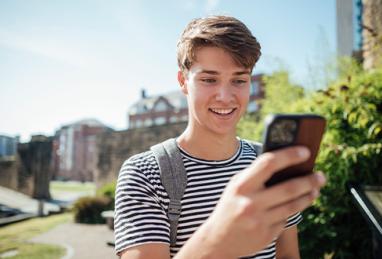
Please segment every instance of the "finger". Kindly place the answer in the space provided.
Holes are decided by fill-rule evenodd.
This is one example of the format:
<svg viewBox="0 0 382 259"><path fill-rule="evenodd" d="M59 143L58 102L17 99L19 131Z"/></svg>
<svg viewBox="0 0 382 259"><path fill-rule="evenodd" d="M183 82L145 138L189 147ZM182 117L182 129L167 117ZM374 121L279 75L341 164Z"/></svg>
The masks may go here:
<svg viewBox="0 0 382 259"><path fill-rule="evenodd" d="M281 222L286 222L288 218L292 215L302 211L308 207L312 205L313 201L319 196L319 191L315 189L307 194L301 196L296 199L280 205L272 208L268 211L268 218L270 223L273 224L277 224Z"/></svg>
<svg viewBox="0 0 382 259"><path fill-rule="evenodd" d="M310 193L315 190L317 191L324 185L326 180L324 175L320 172L316 173L313 173L309 175L299 177L286 181L265 189L263 192L258 192L253 194L253 198L256 200L262 200L261 204L263 204L266 209L281 205L282 204L287 203L298 198L299 197Z"/></svg>
<svg viewBox="0 0 382 259"><path fill-rule="evenodd" d="M265 153L258 157L240 176L240 182L244 191L251 191L262 188L264 187L264 183L276 172L287 167L303 162L309 158L310 154L308 148L301 146L296 147L291 147L280 150Z"/></svg>

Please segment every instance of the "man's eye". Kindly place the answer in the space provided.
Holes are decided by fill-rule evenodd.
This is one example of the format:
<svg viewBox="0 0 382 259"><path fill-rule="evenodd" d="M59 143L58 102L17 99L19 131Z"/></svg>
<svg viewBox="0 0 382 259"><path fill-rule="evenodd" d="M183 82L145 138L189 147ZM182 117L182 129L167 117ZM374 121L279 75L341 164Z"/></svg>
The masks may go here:
<svg viewBox="0 0 382 259"><path fill-rule="evenodd" d="M205 78L200 80L203 82L208 83L214 83L217 81L214 79L209 78Z"/></svg>
<svg viewBox="0 0 382 259"><path fill-rule="evenodd" d="M234 80L234 83L237 84L245 84L248 82L245 80L237 79L239 80Z"/></svg>

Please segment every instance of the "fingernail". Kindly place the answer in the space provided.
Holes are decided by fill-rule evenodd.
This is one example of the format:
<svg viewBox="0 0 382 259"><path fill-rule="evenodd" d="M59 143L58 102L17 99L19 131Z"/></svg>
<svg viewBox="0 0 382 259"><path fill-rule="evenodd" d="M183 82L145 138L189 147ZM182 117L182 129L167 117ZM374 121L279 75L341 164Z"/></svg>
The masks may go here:
<svg viewBox="0 0 382 259"><path fill-rule="evenodd" d="M305 147L301 147L297 149L299 150L297 151L299 156L302 158L307 158L310 154L309 149Z"/></svg>
<svg viewBox="0 0 382 259"><path fill-rule="evenodd" d="M325 176L321 173L316 173L315 176L319 184L321 185L325 184L326 180Z"/></svg>

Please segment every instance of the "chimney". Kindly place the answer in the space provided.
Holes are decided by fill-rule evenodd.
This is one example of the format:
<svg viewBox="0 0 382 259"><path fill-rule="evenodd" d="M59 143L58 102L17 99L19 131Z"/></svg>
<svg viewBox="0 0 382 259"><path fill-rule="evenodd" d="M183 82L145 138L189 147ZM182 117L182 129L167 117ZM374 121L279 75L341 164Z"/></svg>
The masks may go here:
<svg viewBox="0 0 382 259"><path fill-rule="evenodd" d="M143 87L141 90L141 98L144 99L148 96L146 96L146 91Z"/></svg>

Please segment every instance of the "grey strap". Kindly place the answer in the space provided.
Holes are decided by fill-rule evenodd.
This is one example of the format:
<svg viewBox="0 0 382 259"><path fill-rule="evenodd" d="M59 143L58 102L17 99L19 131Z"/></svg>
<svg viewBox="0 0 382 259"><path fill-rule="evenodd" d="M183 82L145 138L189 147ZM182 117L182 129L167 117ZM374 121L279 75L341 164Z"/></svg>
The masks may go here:
<svg viewBox="0 0 382 259"><path fill-rule="evenodd" d="M158 163L160 171L161 179L163 185L165 189L168 194L170 200L167 213L169 219L170 227L170 241L171 245L175 245L176 241L178 221L180 216L181 210L181 199L183 195L186 188L187 181L187 177L181 154L177 146L176 140L172 138L151 147L151 149Z"/></svg>
<svg viewBox="0 0 382 259"><path fill-rule="evenodd" d="M255 150L257 156L261 155L262 154L263 146L261 143L257 142L252 142L252 145Z"/></svg>
<svg viewBox="0 0 382 259"><path fill-rule="evenodd" d="M257 157L262 154L263 146L263 144L259 142L257 142L250 140L245 139L246 142L250 143L250 144L254 150L255 150L256 154Z"/></svg>

